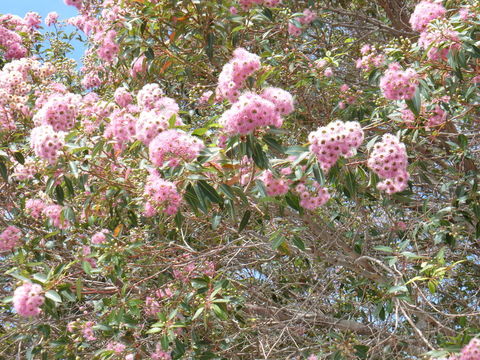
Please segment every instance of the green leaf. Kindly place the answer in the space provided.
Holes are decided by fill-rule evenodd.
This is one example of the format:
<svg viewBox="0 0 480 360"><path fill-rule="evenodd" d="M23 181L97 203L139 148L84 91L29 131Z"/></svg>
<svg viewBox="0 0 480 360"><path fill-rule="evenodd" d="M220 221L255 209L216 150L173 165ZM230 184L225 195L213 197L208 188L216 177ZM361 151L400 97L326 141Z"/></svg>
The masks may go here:
<svg viewBox="0 0 480 360"><path fill-rule="evenodd" d="M201 315L205 308L204 307L200 307L200 309L199 307L192 318L192 321L196 319Z"/></svg>
<svg viewBox="0 0 480 360"><path fill-rule="evenodd" d="M368 352L370 348L368 346L364 345L354 345L354 349L356 350L355 356L356 356L360 359L367 359Z"/></svg>
<svg viewBox="0 0 480 360"><path fill-rule="evenodd" d="M33 275L33 278L39 282L44 283L46 283L48 279L47 275L43 273L37 273Z"/></svg>
<svg viewBox="0 0 480 360"><path fill-rule="evenodd" d="M316 180L320 185L320 186L324 186L325 184L325 177L323 171L319 166L318 164L315 164L312 168L314 176Z"/></svg>
<svg viewBox="0 0 480 360"><path fill-rule="evenodd" d="M200 188L202 193L206 195L211 201L215 203L221 204L223 203L223 199L213 187L204 180L199 180L197 183L198 187Z"/></svg>
<svg viewBox="0 0 480 360"><path fill-rule="evenodd" d="M408 291L407 287L403 285L398 285L400 286L394 286L388 289L387 293L391 294L393 293L402 292L406 292Z"/></svg>
<svg viewBox="0 0 480 360"><path fill-rule="evenodd" d="M0 174L7 183L8 181L8 174L6 165L2 162L0 160Z"/></svg>
<svg viewBox="0 0 480 360"><path fill-rule="evenodd" d="M150 329L145 333L149 334L153 334L158 333L164 330L161 328L155 327Z"/></svg>
<svg viewBox="0 0 480 360"><path fill-rule="evenodd" d="M214 50L214 42L215 38L213 33L211 32L210 31L207 35L206 40L206 44L205 51L207 55L210 60L213 60Z"/></svg>
<svg viewBox="0 0 480 360"><path fill-rule="evenodd" d="M251 215L251 211L250 210L246 210L241 220L239 227L238 232L240 232L243 230L244 230L248 223Z"/></svg>
<svg viewBox="0 0 480 360"><path fill-rule="evenodd" d="M73 184L71 180L66 176L63 176L64 182L70 196L73 197L75 194Z"/></svg>
<svg viewBox="0 0 480 360"><path fill-rule="evenodd" d="M64 197L64 192L62 186L58 184L55 188L55 194L56 200L57 200L59 204L63 205Z"/></svg>
<svg viewBox="0 0 480 360"><path fill-rule="evenodd" d="M227 313L223 310L221 306L222 304L213 303L212 305L211 305L214 312L217 317L222 320L227 320L228 318Z"/></svg>
<svg viewBox="0 0 480 360"><path fill-rule="evenodd" d="M276 232L271 238L270 241L271 239L272 244L271 244L273 249L276 250L285 242L285 238L280 232Z"/></svg>
<svg viewBox="0 0 480 360"><path fill-rule="evenodd" d="M45 293L45 297L50 299L57 303L61 303L62 302L62 298L61 297L57 292L53 290L50 290Z"/></svg>
<svg viewBox="0 0 480 360"><path fill-rule="evenodd" d="M220 184L219 186L219 190L226 196L230 199L233 200L235 199L235 195L232 190L232 189L229 185L225 184Z"/></svg>
<svg viewBox="0 0 480 360"><path fill-rule="evenodd" d="M419 116L421 109L421 99L420 90L418 87L412 99L408 100L406 100L406 103L409 109L417 116Z"/></svg>
<svg viewBox="0 0 480 360"><path fill-rule="evenodd" d="M288 205L294 209L300 212L302 211L302 210L301 206L300 208L299 197L291 192L289 192L285 195L285 199Z"/></svg>
<svg viewBox="0 0 480 360"><path fill-rule="evenodd" d="M91 275L92 269L92 267L90 263L86 261L83 261L82 263L82 267L86 274Z"/></svg>
<svg viewBox="0 0 480 360"><path fill-rule="evenodd" d="M104 142L103 140L99 140L95 146L94 147L92 151L92 157L94 157L100 153L103 150Z"/></svg>
<svg viewBox="0 0 480 360"><path fill-rule="evenodd" d="M297 236L294 236L292 241L294 245L298 248L303 251L305 251L305 245L303 241Z"/></svg>
<svg viewBox="0 0 480 360"><path fill-rule="evenodd" d="M152 48L148 48L144 53L145 57L150 60L154 60L155 59L155 55L153 50Z"/></svg>
<svg viewBox="0 0 480 360"><path fill-rule="evenodd" d="M25 163L25 159L22 153L20 152L15 152L14 151L13 156L17 161L18 162L23 165Z"/></svg>
<svg viewBox="0 0 480 360"><path fill-rule="evenodd" d="M82 297L82 292L83 286L81 277L76 280L76 295L78 300L81 301Z"/></svg>

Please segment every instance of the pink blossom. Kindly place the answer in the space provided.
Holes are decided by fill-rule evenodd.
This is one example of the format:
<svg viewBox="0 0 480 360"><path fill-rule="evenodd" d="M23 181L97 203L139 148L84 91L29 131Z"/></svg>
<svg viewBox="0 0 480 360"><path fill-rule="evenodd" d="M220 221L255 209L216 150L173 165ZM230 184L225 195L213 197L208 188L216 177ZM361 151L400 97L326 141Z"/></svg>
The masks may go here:
<svg viewBox="0 0 480 360"><path fill-rule="evenodd" d="M83 0L64 0L65 4L68 5L76 7L79 10L81 10L82 6Z"/></svg>
<svg viewBox="0 0 480 360"><path fill-rule="evenodd" d="M386 180L379 183L377 187L379 190L387 192L387 194L392 194L403 190L407 187L409 176L407 171L408 159L405 146L404 144L400 142L396 136L390 134L386 134L382 136L382 141L376 144L368 160L368 167L374 171L378 175Z"/></svg>
<svg viewBox="0 0 480 360"><path fill-rule="evenodd" d="M182 199L174 183L161 179L157 172L153 172L148 178L145 186L144 195L147 201L145 206L146 216L154 216L157 212L157 208L162 208L163 212L169 215L174 215L178 210L181 204Z"/></svg>
<svg viewBox="0 0 480 360"><path fill-rule="evenodd" d="M275 178L273 174L270 170L266 170L257 178L264 183L266 190L268 196L276 196L283 195L287 193L289 189L288 181L281 178Z"/></svg>
<svg viewBox="0 0 480 360"><path fill-rule="evenodd" d="M329 77L328 78L333 76L333 70L329 67L325 69L323 74L324 74L325 77Z"/></svg>
<svg viewBox="0 0 480 360"><path fill-rule="evenodd" d="M127 346L123 344L118 342L111 342L107 344L107 350L111 350L112 351L116 354L120 354L125 351L126 347Z"/></svg>
<svg viewBox="0 0 480 360"><path fill-rule="evenodd" d="M470 340L470 341L462 350L460 354L459 360L479 360L480 358L480 339L476 338L474 338Z"/></svg>
<svg viewBox="0 0 480 360"><path fill-rule="evenodd" d="M417 31L422 32L426 29L428 24L433 20L445 16L446 10L439 2L427 1L421 1L416 7L410 18L410 23L413 29Z"/></svg>
<svg viewBox="0 0 480 360"><path fill-rule="evenodd" d="M411 99L414 95L418 84L418 76L414 69L408 68L407 70L403 71L398 63L391 63L388 69L380 81L380 87L385 97L391 100Z"/></svg>
<svg viewBox="0 0 480 360"><path fill-rule="evenodd" d="M199 138L192 136L180 130L170 129L159 133L149 144L149 157L152 163L157 166L161 166L168 162L174 160L170 164L172 167L182 161L192 161L197 158L200 152L205 146Z"/></svg>
<svg viewBox="0 0 480 360"><path fill-rule="evenodd" d="M37 284L33 284L30 282L25 282L22 286L18 287L14 292L13 299L13 304L15 309L19 315L24 316L38 316L41 312L40 306L44 303L44 297L42 293L42 287Z"/></svg>
<svg viewBox="0 0 480 360"><path fill-rule="evenodd" d="M302 32L302 29L298 27L294 24L290 22L288 25L288 31L289 35L294 36L300 36Z"/></svg>
<svg viewBox="0 0 480 360"><path fill-rule="evenodd" d="M58 159L60 155L59 151L63 148L64 144L64 132L55 132L51 125L42 125L33 129L30 136L30 142L33 149L36 155L48 161L53 164Z"/></svg>
<svg viewBox="0 0 480 360"><path fill-rule="evenodd" d="M239 91L247 78L260 68L260 57L247 51L243 48L237 48L233 53L233 58L228 63L224 65L222 71L219 76L216 92L217 98L222 99L227 99L231 102L235 102L239 96Z"/></svg>
<svg viewBox="0 0 480 360"><path fill-rule="evenodd" d="M219 123L224 126L225 131L229 134L247 134L252 132L256 129L260 127L270 126L281 127L283 123L283 119L280 115L281 110L288 112L292 109L291 97L282 93L281 97L276 98L277 105L271 101L266 99L262 96L256 94L252 92L245 92L232 106L229 110L225 111L219 120ZM271 98L272 91L270 90L265 93L265 97ZM276 93L280 96L280 91Z"/></svg>
<svg viewBox="0 0 480 360"><path fill-rule="evenodd" d="M57 12L51 12L49 13L48 13L45 19L45 24L48 26L50 26L57 23L58 22L58 18L59 16Z"/></svg>
<svg viewBox="0 0 480 360"><path fill-rule="evenodd" d="M40 28L41 20L41 16L36 12L29 12L25 15L24 20L25 24L31 29L38 29Z"/></svg>
<svg viewBox="0 0 480 360"><path fill-rule="evenodd" d="M21 230L14 226L9 226L1 233L0 234L0 252L13 250L18 243L22 234L21 235Z"/></svg>
<svg viewBox="0 0 480 360"><path fill-rule="evenodd" d="M298 184L295 188L295 191L299 194L300 200L300 206L306 209L313 211L328 202L330 195L327 189L315 182L307 186L303 183Z"/></svg>
<svg viewBox="0 0 480 360"><path fill-rule="evenodd" d="M320 127L316 131L309 133L310 151L315 154L320 165L324 171L328 171L336 162L340 156L349 157L353 156L356 152L356 150L361 144L364 138L364 134L358 122L344 122L337 120L324 127Z"/></svg>

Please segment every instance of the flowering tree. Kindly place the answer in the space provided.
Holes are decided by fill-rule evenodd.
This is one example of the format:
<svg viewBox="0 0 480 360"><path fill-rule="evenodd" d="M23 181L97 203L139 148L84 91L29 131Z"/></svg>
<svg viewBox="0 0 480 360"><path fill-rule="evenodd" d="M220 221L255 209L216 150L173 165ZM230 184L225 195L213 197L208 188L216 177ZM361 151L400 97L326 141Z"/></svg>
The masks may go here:
<svg viewBox="0 0 480 360"><path fill-rule="evenodd" d="M0 147L1 202L0 227L1 293L0 357L7 359L413 359L423 358L480 359L480 299L478 295L480 220L479 160L480 6L477 1L375 1L336 1L240 0L236 1L132 0L64 0L78 9L79 15L64 21L51 12L42 24L38 14L0 16ZM86 49L80 70L67 56L72 38L85 39ZM65 24L75 25L77 33L66 33Z"/></svg>

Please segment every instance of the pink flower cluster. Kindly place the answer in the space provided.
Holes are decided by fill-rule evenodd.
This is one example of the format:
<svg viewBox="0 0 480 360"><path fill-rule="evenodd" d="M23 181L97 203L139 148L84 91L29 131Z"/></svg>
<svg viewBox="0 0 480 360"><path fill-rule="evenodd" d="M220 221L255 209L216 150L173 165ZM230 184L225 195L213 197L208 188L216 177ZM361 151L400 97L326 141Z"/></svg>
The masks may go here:
<svg viewBox="0 0 480 360"><path fill-rule="evenodd" d="M476 338L473 338L462 350L458 359L459 360L480 360L480 339Z"/></svg>
<svg viewBox="0 0 480 360"><path fill-rule="evenodd" d="M179 126L183 124L180 118L176 118L178 113L167 110L163 111L153 110L147 111L142 111L136 123L136 138L143 142L145 145L149 145L152 141L158 135L162 132L167 130L169 126L169 120L175 115L175 125Z"/></svg>
<svg viewBox="0 0 480 360"><path fill-rule="evenodd" d="M36 12L29 12L25 15L24 19L26 26L31 30L35 30L40 28L40 25L42 21L41 18L40 14L39 14Z"/></svg>
<svg viewBox="0 0 480 360"><path fill-rule="evenodd" d="M312 22L317 18L317 16L314 12L309 9L305 9L303 12L303 16L297 18L298 21L303 25L308 25ZM293 36L298 36L302 33L302 29L298 27L293 23L289 23L288 28L288 33Z"/></svg>
<svg viewBox="0 0 480 360"><path fill-rule="evenodd" d="M447 119L448 113L437 103L442 102L447 102L446 99L435 99L432 105L428 107L431 110L427 110L427 107L423 106L420 113L421 117L426 119L427 121L425 125L426 127L430 128L438 126L444 123ZM415 114L409 109L404 107L399 110L401 115L402 120L407 124L412 124L415 120Z"/></svg>
<svg viewBox="0 0 480 360"><path fill-rule="evenodd" d="M23 164L17 164L14 169L14 173L11 175L13 176L17 179L21 181L25 180L32 179L37 172L37 169L35 165L32 160L28 160Z"/></svg>
<svg viewBox="0 0 480 360"><path fill-rule="evenodd" d="M274 7L278 5L283 1L281 0L238 0L239 3L241 7L245 10L247 10L256 4L258 5L262 4L267 7Z"/></svg>
<svg viewBox="0 0 480 360"><path fill-rule="evenodd" d="M402 191L407 187L409 176L407 171L408 159L405 146L396 136L389 134L384 134L381 142L375 144L374 148L368 160L368 167L374 171L377 175L386 180L381 182L376 186L379 190L387 192L387 194L391 194Z"/></svg>
<svg viewBox="0 0 480 360"><path fill-rule="evenodd" d="M52 204L46 206L43 211L43 215L45 215L50 220L52 225L60 229L66 229L70 227L70 224L68 220L64 219L62 220L61 214L63 209L62 205Z"/></svg>
<svg viewBox="0 0 480 360"><path fill-rule="evenodd" d="M446 14L446 9L442 5L440 1L421 1L416 7L410 18L410 23L412 27L415 31L423 32L427 27L430 22L435 19L442 17Z"/></svg>
<svg viewBox="0 0 480 360"><path fill-rule="evenodd" d="M175 119L175 125L180 126L184 124L178 114L179 110L179 106L172 98L161 96L159 97L155 96L146 102L143 102L143 106L144 110L142 111L136 124L136 137L145 144L149 145L153 139L163 131L167 130L169 126L170 120L173 116ZM144 93L142 101L146 100Z"/></svg>
<svg viewBox="0 0 480 360"><path fill-rule="evenodd" d="M30 136L30 142L33 149L36 155L52 164L56 162L60 155L60 151L64 145L64 132L55 132L51 125L42 125L33 129Z"/></svg>
<svg viewBox="0 0 480 360"><path fill-rule="evenodd" d="M474 11L473 12L470 6L466 6L461 8L458 13L459 17L462 21L467 21L472 18L475 18L476 15Z"/></svg>
<svg viewBox="0 0 480 360"><path fill-rule="evenodd" d="M21 58L26 56L27 50L24 45L22 37L15 31L21 31L24 24L24 22L20 19L15 20L12 15L4 15L0 17L0 46L4 51L4 56L6 60L17 59Z"/></svg>
<svg viewBox="0 0 480 360"><path fill-rule="evenodd" d="M48 13L45 19L45 24L48 26L50 26L57 23L58 22L58 18L59 16L57 12L51 12L49 13Z"/></svg>
<svg viewBox="0 0 480 360"><path fill-rule="evenodd" d="M252 171L254 171L254 169L252 169L252 166L253 160L246 155L241 159L241 160L239 164L239 173L240 177L239 181L242 186L243 186L247 185L252 177Z"/></svg>
<svg viewBox="0 0 480 360"><path fill-rule="evenodd" d="M162 208L163 212L169 215L174 215L178 210L181 204L182 199L174 183L164 180L154 171L148 176L145 186L144 195L147 201L145 205L145 216L153 216L157 214L158 208Z"/></svg>
<svg viewBox="0 0 480 360"><path fill-rule="evenodd" d="M187 283L193 278L198 277L205 275L209 277L214 277L216 272L215 267L215 263L211 261L207 261L202 263L194 262L188 254L185 254L181 256L180 260L183 264L186 260L188 262L180 267L173 270L173 277L177 280Z"/></svg>
<svg viewBox="0 0 480 360"><path fill-rule="evenodd" d="M445 29L427 29L426 31L422 32L418 41L418 45L427 51L428 49L427 56L430 60L446 60L449 52L453 50L457 50L461 47L461 43L457 32L449 28Z"/></svg>
<svg viewBox="0 0 480 360"><path fill-rule="evenodd" d="M137 103L139 107L143 110L152 110L157 108L156 103L164 97L164 93L158 84L154 83L150 83L145 85L144 85L137 95Z"/></svg>
<svg viewBox="0 0 480 360"><path fill-rule="evenodd" d="M94 333L93 326L95 325L93 321L87 321L84 325L82 330L82 334L85 339L89 341L93 341L96 340L96 336L95 338Z"/></svg>
<svg viewBox="0 0 480 360"><path fill-rule="evenodd" d="M260 57L247 51L243 48L237 48L233 53L233 58L226 64L224 66L219 76L218 85L216 89L216 95L219 100L227 99L231 102L235 102L239 96L239 91L247 78L260 68Z"/></svg>
<svg viewBox="0 0 480 360"><path fill-rule="evenodd" d="M126 350L126 345L123 344L119 342L111 342L107 344L106 349L112 351L116 354L120 354Z"/></svg>
<svg viewBox="0 0 480 360"><path fill-rule="evenodd" d="M167 161L169 166L173 167L178 165L182 161L192 161L197 158L200 152L204 147L203 142L198 138L190 135L180 130L172 129L159 133L149 145L149 157L151 162L157 166L163 166Z"/></svg>
<svg viewBox="0 0 480 360"><path fill-rule="evenodd" d="M31 112L29 104L30 100L29 96L34 88L33 84L38 83L47 82L50 75L52 75L55 69L50 63L43 64L36 60L29 58L23 58L18 60L14 60L6 64L0 72L0 128L7 130L12 130L16 128L15 121L24 117L31 118Z"/></svg>
<svg viewBox="0 0 480 360"><path fill-rule="evenodd" d="M91 243L96 245L101 244L103 244L106 240L106 234L110 233L109 232L109 230L105 229L102 230L94 234L91 239Z"/></svg>
<svg viewBox="0 0 480 360"><path fill-rule="evenodd" d="M92 268L96 268L97 264L96 260L88 255L91 255L91 247L87 245L83 245L82 248L82 250L83 260L89 263L91 263L90 264Z"/></svg>
<svg viewBox="0 0 480 360"><path fill-rule="evenodd" d="M119 150L123 149L126 143L127 143L133 139L135 135L135 131L136 119L127 109L115 109L110 116L111 120L105 129L104 136L106 139L110 138L114 139L115 143L115 148Z"/></svg>
<svg viewBox="0 0 480 360"><path fill-rule="evenodd" d="M13 226L9 226L1 233L0 234L0 252L13 250L16 245L17 245L19 240L21 236L21 232L17 227Z"/></svg>
<svg viewBox="0 0 480 360"><path fill-rule="evenodd" d="M130 104L131 104L133 99L131 94L127 89L123 87L118 87L114 93L114 98L117 104L121 107L126 107Z"/></svg>
<svg viewBox="0 0 480 360"><path fill-rule="evenodd" d="M363 131L358 122L344 122L337 120L323 127L318 128L317 130L309 134L310 147L310 151L315 154L320 165L324 171L328 171L336 162L340 156L349 157L355 155L357 149L363 141L364 137Z"/></svg>
<svg viewBox="0 0 480 360"><path fill-rule="evenodd" d="M198 101L199 104L207 104L210 98L213 94L213 91L210 90L203 92Z"/></svg>
<svg viewBox="0 0 480 360"><path fill-rule="evenodd" d="M367 44L362 47L361 50L362 58L356 59L356 68L361 69L365 71L369 71L373 68L381 66L385 62L385 58L384 54L377 52L376 48Z"/></svg>
<svg viewBox="0 0 480 360"><path fill-rule="evenodd" d="M81 101L81 96L72 93L60 94L52 94L33 118L36 125L51 125L55 132L62 131L70 131L75 125L76 119Z"/></svg>
<svg viewBox="0 0 480 360"><path fill-rule="evenodd" d="M261 94L261 98L271 101L275 106L275 110L282 116L286 116L294 111L294 101L292 95L288 92L282 89L274 87L268 87L263 90Z"/></svg>
<svg viewBox="0 0 480 360"><path fill-rule="evenodd" d="M288 28L288 34L292 36L300 36L302 32L302 30L301 28L296 26L294 23L290 22L289 21Z"/></svg>
<svg viewBox="0 0 480 360"><path fill-rule="evenodd" d="M380 81L380 87L385 97L391 100L405 100L410 99L414 96L418 83L418 74L411 68L406 69L405 71L401 70L401 66L397 63L391 63Z"/></svg>
<svg viewBox="0 0 480 360"><path fill-rule="evenodd" d="M37 219L39 219L42 215L43 211L46 206L45 202L39 199L28 199L25 206L27 211L28 212L29 212L31 216Z"/></svg>
<svg viewBox="0 0 480 360"><path fill-rule="evenodd" d="M278 102L279 106L260 95L250 92L246 92L240 96L237 102L234 103L230 109L225 112L219 119L219 123L224 126L224 131L231 135L238 134L244 135L252 132L259 127L270 126L281 127L283 122L280 111L285 105L282 106L281 101Z"/></svg>
<svg viewBox="0 0 480 360"><path fill-rule="evenodd" d="M172 359L170 354L167 352L163 351L161 345L159 344L157 344L155 352L151 354L151 359L154 360L170 360Z"/></svg>
<svg viewBox="0 0 480 360"><path fill-rule="evenodd" d="M95 37L95 41L99 42L100 45L97 52L99 57L103 60L109 63L113 62L117 55L119 51L119 46L116 42L116 38L117 34L115 30L110 30L106 33L102 32L98 32Z"/></svg>
<svg viewBox="0 0 480 360"><path fill-rule="evenodd" d="M300 205L304 208L312 211L325 204L330 199L330 195L327 189L321 186L316 182L314 182L310 190L305 184L301 183L295 187L295 191L299 194L300 200Z"/></svg>
<svg viewBox="0 0 480 360"><path fill-rule="evenodd" d="M156 317L156 316L161 310L160 300L163 299L167 298L167 299L172 297L173 293L170 287L165 287L164 289L160 289L156 290L152 296L147 296L145 300L145 313L149 316Z"/></svg>
<svg viewBox="0 0 480 360"><path fill-rule="evenodd" d="M445 123L446 119L447 119L447 115L446 111L441 108L440 105L436 104L433 109L429 112L427 114L427 127L435 127Z"/></svg>
<svg viewBox="0 0 480 360"><path fill-rule="evenodd" d="M65 4L68 5L76 7L78 10L82 10L83 0L64 0Z"/></svg>
<svg viewBox="0 0 480 360"><path fill-rule="evenodd" d="M281 178L276 178L270 170L266 170L257 178L262 181L265 185L266 191L269 196L276 196L283 195L287 193L289 189L289 185L287 181Z"/></svg>
<svg viewBox="0 0 480 360"><path fill-rule="evenodd" d="M144 73L146 70L146 62L145 64L146 59L145 55L141 55L140 57L134 59L131 65L130 74L132 78L136 78L139 74Z"/></svg>
<svg viewBox="0 0 480 360"><path fill-rule="evenodd" d="M37 284L33 284L30 282L25 282L22 286L18 287L14 292L13 299L13 304L15 309L19 315L24 316L38 316L41 312L40 306L44 303L44 297L42 293L42 287Z"/></svg>
<svg viewBox="0 0 480 360"><path fill-rule="evenodd" d="M346 104L354 104L357 98L357 96L361 94L363 92L360 90L355 91L347 84L341 84L340 89L339 98L343 100L338 103L338 108L342 109L346 108Z"/></svg>
<svg viewBox="0 0 480 360"><path fill-rule="evenodd" d="M68 331L73 333L76 330L81 330L83 338L88 341L93 341L97 339L94 335L93 325L94 327L95 323L92 321L88 321L82 324L79 320L68 323L67 328Z"/></svg>

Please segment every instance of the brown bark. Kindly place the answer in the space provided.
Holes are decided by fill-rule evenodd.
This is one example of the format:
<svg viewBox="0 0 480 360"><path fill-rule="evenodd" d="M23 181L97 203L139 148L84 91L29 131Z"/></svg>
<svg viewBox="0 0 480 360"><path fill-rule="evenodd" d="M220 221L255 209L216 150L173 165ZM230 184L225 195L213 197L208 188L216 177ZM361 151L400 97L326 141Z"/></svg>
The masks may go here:
<svg viewBox="0 0 480 360"><path fill-rule="evenodd" d="M377 2L384 10L387 16L391 22L394 28L400 31L411 31L411 28L409 24L410 10L408 5L408 1L402 0L377 0Z"/></svg>

